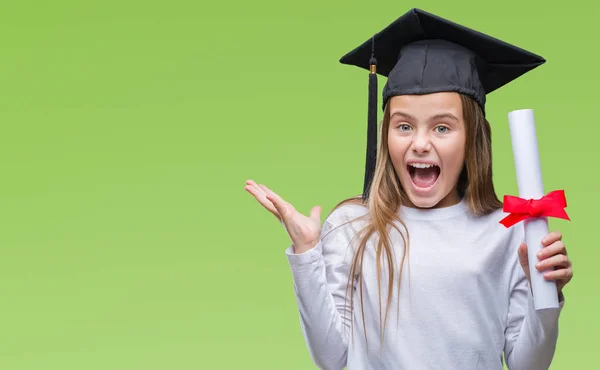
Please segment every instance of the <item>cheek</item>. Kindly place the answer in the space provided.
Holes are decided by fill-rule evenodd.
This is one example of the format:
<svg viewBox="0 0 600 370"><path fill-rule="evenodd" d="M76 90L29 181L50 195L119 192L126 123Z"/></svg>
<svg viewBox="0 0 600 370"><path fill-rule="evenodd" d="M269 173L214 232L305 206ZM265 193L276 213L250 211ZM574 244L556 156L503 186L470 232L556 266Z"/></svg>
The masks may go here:
<svg viewBox="0 0 600 370"><path fill-rule="evenodd" d="M403 164L404 158L408 145L405 140L389 136L388 139L388 148L389 154L393 164L397 168Z"/></svg>
<svg viewBox="0 0 600 370"><path fill-rule="evenodd" d="M464 152L465 148L464 143L460 142L456 142L449 145L444 148L444 153L445 163L448 168L453 172L461 172L462 168L465 156L464 157Z"/></svg>

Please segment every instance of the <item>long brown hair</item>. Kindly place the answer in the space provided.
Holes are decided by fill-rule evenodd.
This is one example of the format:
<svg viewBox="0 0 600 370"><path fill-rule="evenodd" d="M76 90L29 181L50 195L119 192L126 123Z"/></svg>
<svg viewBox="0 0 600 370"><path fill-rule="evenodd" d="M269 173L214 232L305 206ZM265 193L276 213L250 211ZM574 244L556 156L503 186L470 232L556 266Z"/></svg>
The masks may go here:
<svg viewBox="0 0 600 370"><path fill-rule="evenodd" d="M363 301L362 264L367 242L373 236L378 237L375 249L377 264L377 276L380 301L380 337L382 342L384 329L387 322L387 313L391 302L394 278L393 253L394 249L391 243L388 232L392 227L397 230L403 241L404 245L398 277L402 276L403 265L409 251L409 234L405 224L398 215L401 204L406 204L407 196L401 185L391 161L387 144L390 115L388 103L385 108L381 125L376 166L368 200L363 202L360 195L343 200L334 207L332 211L346 204L359 204L367 207L368 213L356 219L369 219L356 236L360 235L358 246L349 272L346 297L350 296L350 312L353 312L353 293L355 289L355 279L359 280L359 291L361 306ZM471 213L476 216L487 214L501 207L502 204L496 195L492 180L492 164L491 127L479 105L471 97L460 94L466 131L465 162L457 184L459 196L464 198ZM384 314L381 303L381 281L382 257L386 259L388 273L387 302ZM364 308L362 312L363 325L365 325ZM398 291L400 288L400 279L398 278ZM404 233L399 229L398 225L402 226Z"/></svg>

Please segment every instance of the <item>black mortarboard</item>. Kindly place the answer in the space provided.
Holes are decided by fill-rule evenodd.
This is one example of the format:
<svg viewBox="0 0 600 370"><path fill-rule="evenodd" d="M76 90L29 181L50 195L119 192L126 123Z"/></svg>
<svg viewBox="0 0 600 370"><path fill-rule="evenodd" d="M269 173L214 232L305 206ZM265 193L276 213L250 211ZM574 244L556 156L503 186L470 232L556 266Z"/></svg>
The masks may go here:
<svg viewBox="0 0 600 370"><path fill-rule="evenodd" d="M369 88L367 153L363 194L363 199L367 198L375 166L377 139L377 73L388 78L383 90L382 108L386 105L390 97L405 94L422 94L451 91L463 93L472 97L485 112L486 95L545 62L542 57L492 37L419 9L411 9L387 27L341 58L341 63L360 67L369 70Z"/></svg>

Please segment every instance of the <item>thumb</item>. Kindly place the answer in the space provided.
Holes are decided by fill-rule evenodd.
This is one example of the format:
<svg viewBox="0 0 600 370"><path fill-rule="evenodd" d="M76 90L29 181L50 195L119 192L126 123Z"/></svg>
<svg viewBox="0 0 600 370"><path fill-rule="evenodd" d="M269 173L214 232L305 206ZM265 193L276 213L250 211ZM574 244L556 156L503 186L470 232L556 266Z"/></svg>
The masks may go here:
<svg viewBox="0 0 600 370"><path fill-rule="evenodd" d="M316 206L312 208L310 212L310 218L320 223L321 219L321 210L322 210L320 206Z"/></svg>
<svg viewBox="0 0 600 370"><path fill-rule="evenodd" d="M526 267L528 267L529 263L528 259L527 246L525 243L521 243L520 247L519 245L518 253L521 266Z"/></svg>

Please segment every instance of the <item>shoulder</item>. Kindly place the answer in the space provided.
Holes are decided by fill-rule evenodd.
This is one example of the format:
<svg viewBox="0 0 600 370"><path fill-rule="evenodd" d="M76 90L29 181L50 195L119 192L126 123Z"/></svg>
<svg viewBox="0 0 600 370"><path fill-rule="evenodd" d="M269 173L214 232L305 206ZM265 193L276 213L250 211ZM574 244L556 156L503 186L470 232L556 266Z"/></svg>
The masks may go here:
<svg viewBox="0 0 600 370"><path fill-rule="evenodd" d="M523 222L520 222L509 227L505 227L501 222L508 214L500 208L484 215L476 216L470 215L468 218L468 222L472 231L474 232L479 231L488 238L500 240L511 245L516 243L520 243L524 235L524 229Z"/></svg>
<svg viewBox="0 0 600 370"><path fill-rule="evenodd" d="M507 216L510 214L506 212L501 207L486 214L478 216L471 216L472 220L486 224L497 224L504 227L500 222Z"/></svg>
<svg viewBox="0 0 600 370"><path fill-rule="evenodd" d="M322 237L324 237L332 234L348 238L352 238L357 233L365 226L368 221L369 214L367 206L356 203L345 203L333 209L326 218L323 224L323 233Z"/></svg>
<svg viewBox="0 0 600 370"><path fill-rule="evenodd" d="M339 226L349 221L356 220L363 218L368 215L368 208L364 205L351 203L347 203L339 206L332 210L325 220L325 222L333 226Z"/></svg>

